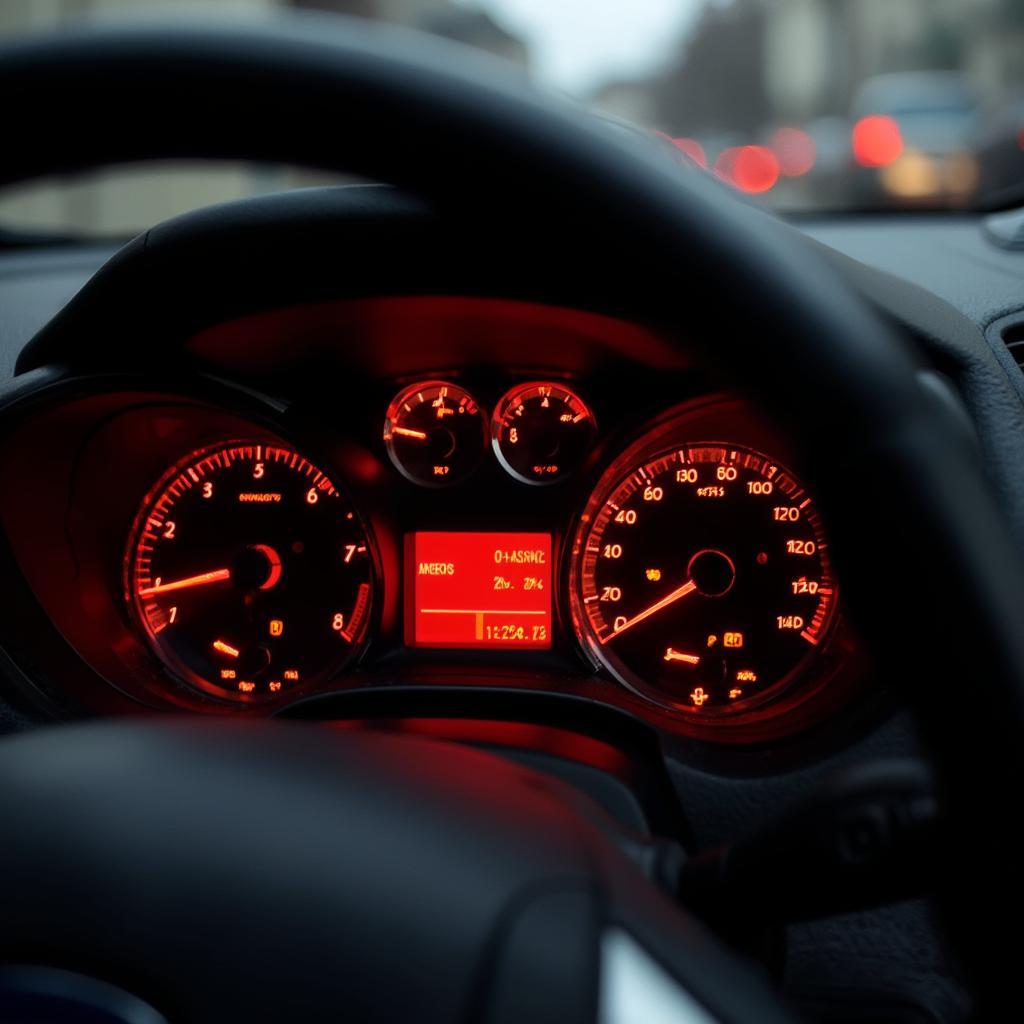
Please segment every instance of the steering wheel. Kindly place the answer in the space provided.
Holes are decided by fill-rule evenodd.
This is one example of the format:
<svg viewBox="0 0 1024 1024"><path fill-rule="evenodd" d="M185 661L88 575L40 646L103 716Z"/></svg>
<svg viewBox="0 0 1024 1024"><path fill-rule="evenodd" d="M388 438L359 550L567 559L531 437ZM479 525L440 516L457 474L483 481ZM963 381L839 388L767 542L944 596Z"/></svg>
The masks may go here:
<svg viewBox="0 0 1024 1024"><path fill-rule="evenodd" d="M681 170L649 147L445 45L350 21L295 18L263 26L102 28L10 43L0 50L7 144L0 179L9 182L130 160L182 157L264 160L359 173L423 196L438 213L478 214L497 245L506 231L571 248L601 246L625 277L637 272L651 320L671 327L788 433L825 509L850 609L877 663L902 682L936 766L948 822L949 883L939 895L980 994L997 1007L1015 978L1012 943L1000 942L986 919L995 900L1005 916L1017 906L1019 885L1006 885L1024 736L1024 570L1000 510L953 413L919 384L920 358L790 228L739 201L707 176ZM315 734L296 724L116 723L42 729L0 743L0 874L6 887L0 949L4 959L68 966L127 986L181 1020L327 1020L343 1015L378 1020L661 1020L783 1020L774 996L697 923L645 880L619 851L591 807L547 780L483 754L395 737Z"/></svg>

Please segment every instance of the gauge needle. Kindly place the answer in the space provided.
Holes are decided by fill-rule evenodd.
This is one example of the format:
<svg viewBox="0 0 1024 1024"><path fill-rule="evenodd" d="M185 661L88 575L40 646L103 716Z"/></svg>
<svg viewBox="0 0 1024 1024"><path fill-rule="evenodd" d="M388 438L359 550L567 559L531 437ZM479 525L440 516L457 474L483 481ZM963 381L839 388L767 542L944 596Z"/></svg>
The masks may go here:
<svg viewBox="0 0 1024 1024"><path fill-rule="evenodd" d="M601 639L602 645L607 643L635 625L696 590L696 585L692 579L687 582L657 602L624 623L611 633Z"/></svg>
<svg viewBox="0 0 1024 1024"><path fill-rule="evenodd" d="M240 654L239 649L233 647L219 639L213 642L212 647L216 650L233 658L238 658Z"/></svg>
<svg viewBox="0 0 1024 1024"><path fill-rule="evenodd" d="M665 662L677 661L696 666L701 662L701 657L676 651L670 647L666 651L664 658Z"/></svg>
<svg viewBox="0 0 1024 1024"><path fill-rule="evenodd" d="M426 432L399 427L392 427L392 434L410 438L417 440L428 440L428 435Z"/></svg>
<svg viewBox="0 0 1024 1024"><path fill-rule="evenodd" d="M230 570L225 568L216 570L168 583L161 583L154 586L138 590L138 596L142 598L154 596L164 593L223 581L230 578Z"/></svg>

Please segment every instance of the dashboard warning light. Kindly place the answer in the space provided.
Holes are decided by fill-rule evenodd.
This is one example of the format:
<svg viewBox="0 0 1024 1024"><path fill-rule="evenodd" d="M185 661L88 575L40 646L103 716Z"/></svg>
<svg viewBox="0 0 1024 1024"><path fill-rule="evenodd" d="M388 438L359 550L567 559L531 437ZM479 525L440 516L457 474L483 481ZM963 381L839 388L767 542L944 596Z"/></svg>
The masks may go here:
<svg viewBox="0 0 1024 1024"><path fill-rule="evenodd" d="M660 568L647 568L645 573L647 580L654 582L660 581L662 574Z"/></svg>
<svg viewBox="0 0 1024 1024"><path fill-rule="evenodd" d="M690 693L690 698L694 705L701 707L710 697L703 687L698 687Z"/></svg>
<svg viewBox="0 0 1024 1024"><path fill-rule="evenodd" d="M725 632L723 638L723 645L727 648L742 648L744 644L744 637L743 632Z"/></svg>

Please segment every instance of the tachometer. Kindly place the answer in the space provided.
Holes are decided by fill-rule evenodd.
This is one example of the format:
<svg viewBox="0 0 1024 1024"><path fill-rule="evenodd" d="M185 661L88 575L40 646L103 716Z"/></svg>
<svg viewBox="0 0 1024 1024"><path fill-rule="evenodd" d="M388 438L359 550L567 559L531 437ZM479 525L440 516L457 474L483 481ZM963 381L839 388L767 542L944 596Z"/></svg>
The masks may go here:
<svg viewBox="0 0 1024 1024"><path fill-rule="evenodd" d="M184 681L213 695L245 701L278 696L335 670L360 648L368 624L373 595L373 573L368 536L354 509L326 474L292 449L257 443L236 443L197 452L167 473L144 503L137 519L126 558L126 589L130 608L161 660Z"/></svg>
<svg viewBox="0 0 1024 1024"><path fill-rule="evenodd" d="M768 455L736 444L702 443L659 453L602 486L590 502L575 536L571 574L571 599L576 623L590 650L624 683L660 704L695 715L731 714L764 703L781 693L828 634L835 616L837 591L821 521L812 499L793 474Z"/></svg>

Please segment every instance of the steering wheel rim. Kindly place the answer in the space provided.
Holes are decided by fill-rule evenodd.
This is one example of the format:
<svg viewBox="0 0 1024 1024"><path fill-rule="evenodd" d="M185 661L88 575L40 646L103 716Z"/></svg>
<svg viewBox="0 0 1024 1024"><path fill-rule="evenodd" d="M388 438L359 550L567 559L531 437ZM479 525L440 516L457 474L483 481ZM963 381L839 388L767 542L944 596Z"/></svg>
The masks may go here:
<svg viewBox="0 0 1024 1024"><path fill-rule="evenodd" d="M439 210L486 209L497 230L509 225L570 225L583 244L619 246L624 238L645 255L652 320L677 325L685 318L690 345L746 393L796 442L798 457L824 508L850 608L875 657L904 684L937 767L951 819L951 847L962 876L973 878L969 900L956 884L945 893L951 921L986 996L995 1001L1010 972L1010 951L973 941L988 894L1006 899L996 865L1007 865L1011 838L1005 816L1006 784L1019 777L1024 719L1024 635L1015 620L1024 598L1021 558L973 453L947 409L918 384L919 362L912 350L779 221L740 203L705 175L685 174L646 148L579 115L575 107L533 91L450 47L354 22L294 17L265 25L81 29L0 47L0 89L8 101L8 155L0 169L3 183L124 161L174 157L237 158L294 163L389 180L427 198ZM133 121L128 95L146 97L147 117ZM912 581L917 593L910 602L897 579ZM966 681L972 690L967 712L960 695ZM310 123L344 128L311 133ZM730 344L717 344L726 321Z"/></svg>

